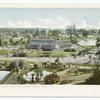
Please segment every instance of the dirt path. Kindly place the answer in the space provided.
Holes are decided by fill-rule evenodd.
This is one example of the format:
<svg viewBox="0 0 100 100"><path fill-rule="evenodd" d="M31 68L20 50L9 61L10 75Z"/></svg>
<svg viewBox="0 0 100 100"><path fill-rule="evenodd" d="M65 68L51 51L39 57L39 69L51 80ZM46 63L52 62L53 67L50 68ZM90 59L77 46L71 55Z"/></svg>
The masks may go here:
<svg viewBox="0 0 100 100"><path fill-rule="evenodd" d="M18 84L18 80L17 75L15 72L9 76L3 84Z"/></svg>
<svg viewBox="0 0 100 100"><path fill-rule="evenodd" d="M85 82L87 78L88 79L91 75L91 73L87 74L84 74L77 76L69 78L70 79L74 81L71 82L67 84L73 84L73 85Z"/></svg>
<svg viewBox="0 0 100 100"><path fill-rule="evenodd" d="M57 73L60 77L60 81L67 80L73 80L69 83L65 83L68 84L74 84L72 85L80 83L87 81L85 80L87 79L93 74L89 73L85 74L73 75L73 76L69 74L65 74L69 71L67 70L65 70Z"/></svg>
<svg viewBox="0 0 100 100"><path fill-rule="evenodd" d="M41 62L45 62L49 61L50 62L54 62L55 61L57 57L33 57L35 58L31 57L7 57L1 56L0 58L1 62L2 60L6 61L4 60L10 60L10 61L14 60L18 60L31 61L38 62L36 61ZM88 57L79 57L75 58L71 57L62 57L64 58L59 58L60 62L64 63L68 62L66 63L75 63L79 64L82 63L86 63L90 60L89 59Z"/></svg>

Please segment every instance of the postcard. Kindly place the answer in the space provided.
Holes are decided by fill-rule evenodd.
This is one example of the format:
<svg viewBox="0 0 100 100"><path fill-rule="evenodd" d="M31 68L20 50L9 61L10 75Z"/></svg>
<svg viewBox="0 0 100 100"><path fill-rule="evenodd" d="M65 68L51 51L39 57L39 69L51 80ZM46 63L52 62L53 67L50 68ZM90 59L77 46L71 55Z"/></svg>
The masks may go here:
<svg viewBox="0 0 100 100"><path fill-rule="evenodd" d="M74 4L70 5L66 4L0 4L0 91L0 96L51 96L57 96L70 97L81 96L79 97L89 96L91 97L100 96L99 90L100 86L100 4L95 5L91 4L90 5L78 4Z"/></svg>

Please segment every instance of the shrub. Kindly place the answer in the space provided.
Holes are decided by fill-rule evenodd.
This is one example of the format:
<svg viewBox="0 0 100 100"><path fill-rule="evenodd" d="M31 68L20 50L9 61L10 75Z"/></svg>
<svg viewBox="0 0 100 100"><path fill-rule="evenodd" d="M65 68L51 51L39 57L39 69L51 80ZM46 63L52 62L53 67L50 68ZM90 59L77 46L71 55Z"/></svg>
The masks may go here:
<svg viewBox="0 0 100 100"><path fill-rule="evenodd" d="M23 60L19 60L19 67L22 68L25 66L25 62Z"/></svg>
<svg viewBox="0 0 100 100"><path fill-rule="evenodd" d="M100 84L100 70L95 70L97 71L94 71L93 75L88 79L86 81L87 84Z"/></svg>
<svg viewBox="0 0 100 100"><path fill-rule="evenodd" d="M41 57L50 57L50 52L45 52L47 51L43 52L40 56Z"/></svg>
<svg viewBox="0 0 100 100"><path fill-rule="evenodd" d="M20 68L24 67L25 64L23 60L17 60L10 62L10 64L8 66L9 70L13 70L15 68L20 67Z"/></svg>
<svg viewBox="0 0 100 100"><path fill-rule="evenodd" d="M47 84L54 84L58 82L59 82L60 77L55 73L54 73L47 75L44 79L44 83Z"/></svg>
<svg viewBox="0 0 100 100"><path fill-rule="evenodd" d="M54 71L54 69L58 71L61 71L65 69L65 67L63 63L57 62L58 63L54 62L50 62L52 63L47 63L45 67L45 68L49 69L53 69Z"/></svg>
<svg viewBox="0 0 100 100"><path fill-rule="evenodd" d="M34 64L33 67L34 69L38 69L39 67L39 65L38 64Z"/></svg>
<svg viewBox="0 0 100 100"><path fill-rule="evenodd" d="M12 61L8 66L9 70L11 70L15 68L16 67L18 67L18 62L16 61Z"/></svg>
<svg viewBox="0 0 100 100"><path fill-rule="evenodd" d="M12 57L27 57L27 54L24 52L20 52L12 55L14 56Z"/></svg>
<svg viewBox="0 0 100 100"><path fill-rule="evenodd" d="M76 52L76 50L72 48L68 48L63 51L65 52Z"/></svg>

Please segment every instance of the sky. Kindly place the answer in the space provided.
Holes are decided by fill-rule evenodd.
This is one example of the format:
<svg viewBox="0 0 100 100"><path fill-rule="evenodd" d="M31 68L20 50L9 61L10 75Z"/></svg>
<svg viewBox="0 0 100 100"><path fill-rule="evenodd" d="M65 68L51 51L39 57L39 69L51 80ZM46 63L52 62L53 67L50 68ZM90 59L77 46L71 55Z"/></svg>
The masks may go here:
<svg viewBox="0 0 100 100"><path fill-rule="evenodd" d="M92 28L90 27L99 28L100 26L100 8L0 8L0 27L15 28L66 28L68 26L75 24L77 28L85 28L89 27Z"/></svg>

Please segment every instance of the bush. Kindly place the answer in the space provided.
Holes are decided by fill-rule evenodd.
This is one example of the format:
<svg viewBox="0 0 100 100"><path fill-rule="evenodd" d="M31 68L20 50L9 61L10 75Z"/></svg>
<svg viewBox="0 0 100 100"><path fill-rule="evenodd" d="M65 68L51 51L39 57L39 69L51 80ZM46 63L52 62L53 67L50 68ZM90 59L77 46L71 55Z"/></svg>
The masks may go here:
<svg viewBox="0 0 100 100"><path fill-rule="evenodd" d="M47 51L43 52L40 56L41 57L50 57L50 53L52 52L45 52Z"/></svg>
<svg viewBox="0 0 100 100"><path fill-rule="evenodd" d="M68 48L63 51L65 52L76 52L76 50L72 48Z"/></svg>
<svg viewBox="0 0 100 100"><path fill-rule="evenodd" d="M24 52L20 52L12 55L14 56L12 57L27 57L27 54Z"/></svg>
<svg viewBox="0 0 100 100"><path fill-rule="evenodd" d="M100 55L100 51L98 51L97 50L96 55Z"/></svg>
<svg viewBox="0 0 100 100"><path fill-rule="evenodd" d="M54 73L47 75L44 79L44 83L47 84L54 84L58 82L59 82L60 77L55 73Z"/></svg>
<svg viewBox="0 0 100 100"><path fill-rule="evenodd" d="M8 66L9 70L13 70L14 68L18 67L18 62L16 61L12 61Z"/></svg>
<svg viewBox="0 0 100 100"><path fill-rule="evenodd" d="M94 71L93 75L88 79L86 80L86 84L100 84L100 70L96 70L98 71Z"/></svg>
<svg viewBox="0 0 100 100"><path fill-rule="evenodd" d="M13 70L15 68L20 67L21 68L25 66L25 64L23 60L17 60L10 62L10 64L8 66L9 70Z"/></svg>
<svg viewBox="0 0 100 100"><path fill-rule="evenodd" d="M25 62L23 60L19 60L19 67L22 68L25 66Z"/></svg>
<svg viewBox="0 0 100 100"><path fill-rule="evenodd" d="M57 62L58 63L54 62L50 62L52 63L47 63L45 66L46 69L53 69L54 71L54 69L58 71L61 71L65 69L65 67L63 63Z"/></svg>
<svg viewBox="0 0 100 100"><path fill-rule="evenodd" d="M37 64L33 64L33 68L36 69L40 68L39 67L39 65Z"/></svg>

